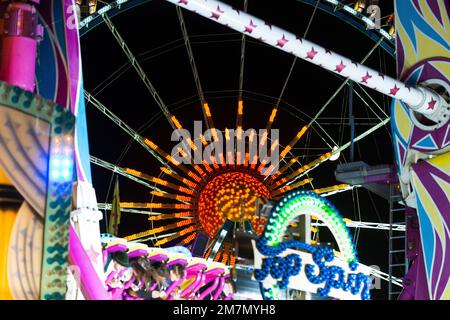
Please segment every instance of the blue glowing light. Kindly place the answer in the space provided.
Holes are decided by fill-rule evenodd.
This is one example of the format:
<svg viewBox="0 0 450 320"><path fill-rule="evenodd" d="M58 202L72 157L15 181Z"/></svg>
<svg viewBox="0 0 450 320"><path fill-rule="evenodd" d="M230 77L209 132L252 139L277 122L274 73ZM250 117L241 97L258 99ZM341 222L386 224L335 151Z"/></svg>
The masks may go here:
<svg viewBox="0 0 450 320"><path fill-rule="evenodd" d="M70 167L72 165L72 161L68 159L64 159L62 162L62 166L66 167Z"/></svg>

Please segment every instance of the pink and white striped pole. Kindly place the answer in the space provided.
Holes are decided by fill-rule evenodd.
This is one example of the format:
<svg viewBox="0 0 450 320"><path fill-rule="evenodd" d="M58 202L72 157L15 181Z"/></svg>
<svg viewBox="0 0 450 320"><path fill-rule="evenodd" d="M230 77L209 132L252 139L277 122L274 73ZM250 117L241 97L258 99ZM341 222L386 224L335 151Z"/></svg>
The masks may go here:
<svg viewBox="0 0 450 320"><path fill-rule="evenodd" d="M327 49L268 23L247 13L215 0L166 0L172 3L244 34L279 49L294 55L299 58L312 63L384 94L402 101L415 111L420 113L437 122L447 121L447 117L449 113L448 106L443 98L430 89L422 87L410 87L402 82L383 74Z"/></svg>

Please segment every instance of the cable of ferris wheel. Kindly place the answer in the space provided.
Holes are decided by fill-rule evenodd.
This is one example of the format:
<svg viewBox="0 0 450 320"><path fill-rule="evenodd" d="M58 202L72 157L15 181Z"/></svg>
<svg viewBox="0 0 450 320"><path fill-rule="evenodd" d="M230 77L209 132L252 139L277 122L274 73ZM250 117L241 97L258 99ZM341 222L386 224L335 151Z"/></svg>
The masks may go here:
<svg viewBox="0 0 450 320"><path fill-rule="evenodd" d="M310 121L306 127L311 127L316 121L320 115L324 112L327 107L336 97L343 88L347 85L350 80L350 78L348 78L344 80L344 81L338 88L335 92L319 110L316 114ZM366 55L362 60L361 63L363 63L368 59L378 46L382 43L383 39L380 39L375 45ZM320 162L312 168L306 171L302 174L293 179L287 184L285 185L290 185L300 177L305 175L308 172L320 166L324 161ZM339 148L332 153L335 153L340 152L342 147ZM370 128L369 130L364 133L365 134L371 130ZM363 138L364 136L360 137Z"/></svg>
<svg viewBox="0 0 450 320"><path fill-rule="evenodd" d="M357 85L363 92L372 102L383 114L384 116L388 116L388 115L383 109L364 88L364 87L357 83ZM364 101L362 97L360 99Z"/></svg>
<svg viewBox="0 0 450 320"><path fill-rule="evenodd" d="M177 232L172 232L174 233L170 233L162 235L157 235L159 236L153 235L146 238L141 238L134 240L129 241L130 243L137 242L141 243L144 242L151 240L152 240L153 246L154 244L153 240L157 240L163 238L172 236L177 234Z"/></svg>
<svg viewBox="0 0 450 320"><path fill-rule="evenodd" d="M182 43L177 45L156 53L152 55L148 56L148 54L162 48L183 40L183 38L180 38L155 48L136 55L136 59L141 63L145 62L149 60L157 57L161 55L177 49L182 47L185 45ZM198 41L189 41L193 44L203 44L218 43L233 42L237 42L241 40L235 39L231 39L229 40L220 40ZM118 69L108 76L103 82L111 78L114 74L123 69L126 68L126 71L132 67L129 60L121 65ZM191 35L190 38L210 36L228 35L239 34L241 33L230 33L228 34L219 34ZM114 78L111 82L115 81L118 78ZM119 77L124 73L122 72L118 77ZM255 41L254 43L260 43Z"/></svg>
<svg viewBox="0 0 450 320"><path fill-rule="evenodd" d="M91 91L96 94L100 93L132 67L131 63L129 60L123 64L100 83ZM179 39L172 41L160 46L155 48L136 55L136 59L141 63L145 62L149 60L157 57L161 55L177 49L182 47L185 45L182 43L177 45L149 56L146 56L150 53L162 48L183 40L183 38L179 38ZM240 40L211 40L209 41L191 41L192 44L199 44L231 42L236 42ZM209 36L207 35L194 35L189 38ZM211 34L211 36L217 36L222 34L215 34ZM231 35L229 34L224 34L222 35ZM235 34L240 34L239 32ZM104 86L101 88L99 87Z"/></svg>

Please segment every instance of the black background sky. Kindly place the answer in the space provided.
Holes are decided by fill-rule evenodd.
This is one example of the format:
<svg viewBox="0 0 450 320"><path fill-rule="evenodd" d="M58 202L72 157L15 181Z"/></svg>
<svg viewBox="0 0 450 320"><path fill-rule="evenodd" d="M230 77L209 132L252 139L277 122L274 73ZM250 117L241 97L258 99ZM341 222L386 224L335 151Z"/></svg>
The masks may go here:
<svg viewBox="0 0 450 320"><path fill-rule="evenodd" d="M203 119L192 73L174 5L161 0L154 0L149 3L127 11L113 18L113 22L142 66L170 111L190 130L194 121ZM149 137L169 153L175 143L170 141L172 130L134 69L127 64L127 58L106 26L102 24L82 37L85 89L93 94L112 111L143 136ZM236 120L241 44L241 34L187 11L183 11L185 21L205 96L210 105L216 126L221 129L234 127ZM292 56L249 38L246 47L244 81L244 128L264 128L272 108L277 100L293 60ZM301 127L314 115L342 83L343 79L299 59L296 65L285 92L274 127L280 129L280 143L286 145ZM159 164L139 145L135 143L125 150L131 138L92 106L87 106L89 141L92 155L124 167L130 167L154 175L159 174ZM317 10L306 38L359 62L376 43L364 34L325 12ZM249 0L248 12L296 34L303 35L315 8L296 0L271 1ZM355 158L371 165L393 163L393 150L388 125L355 145ZM379 265L382 271L387 271L388 251L387 233L379 230L360 230L357 246L360 261L368 265ZM340 145L349 141L350 131L345 119L347 90L343 90L328 107L319 120L330 136ZM358 192L361 221L388 222L388 202L361 188ZM311 130L297 145L294 153L301 157L301 163L307 163L329 149L316 130ZM348 161L350 151L346 150L338 161L325 163L310 174L315 188L337 184L334 174L337 164ZM99 202L111 202L112 190L108 188L112 180L112 173L93 164L93 181ZM150 200L149 189L121 177L120 182L121 201L145 202ZM346 192L329 197L344 216L358 221L358 206L355 192ZM123 212L120 230L121 236L149 229L146 217ZM369 66L395 77L395 60L380 48L365 63ZM373 113L355 96L354 112L356 117L371 118L370 125L356 125L356 136L379 122ZM367 89L375 101L389 114L389 100L379 94ZM389 15L392 11L392 0L380 0L382 16ZM372 291L373 298L386 298L386 283L381 290ZM224 1L242 9L243 1ZM324 118L339 118L331 121Z"/></svg>

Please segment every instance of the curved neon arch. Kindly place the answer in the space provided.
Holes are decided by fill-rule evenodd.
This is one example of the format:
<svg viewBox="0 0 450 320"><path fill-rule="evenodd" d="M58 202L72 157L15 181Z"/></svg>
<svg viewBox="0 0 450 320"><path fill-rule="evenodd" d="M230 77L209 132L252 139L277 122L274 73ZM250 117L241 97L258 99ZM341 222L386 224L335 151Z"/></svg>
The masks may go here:
<svg viewBox="0 0 450 320"><path fill-rule="evenodd" d="M337 243L343 258L349 263L357 261L356 252L354 248L351 236L342 217L332 203L326 199L312 192L302 190L291 193L278 202L273 209L262 237L266 239L266 244L273 247L277 246L283 241L283 237L288 226L298 216L307 214L316 216L325 223L333 235Z"/></svg>

